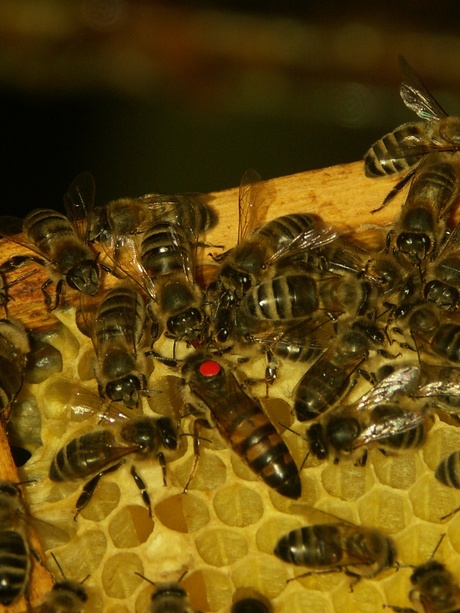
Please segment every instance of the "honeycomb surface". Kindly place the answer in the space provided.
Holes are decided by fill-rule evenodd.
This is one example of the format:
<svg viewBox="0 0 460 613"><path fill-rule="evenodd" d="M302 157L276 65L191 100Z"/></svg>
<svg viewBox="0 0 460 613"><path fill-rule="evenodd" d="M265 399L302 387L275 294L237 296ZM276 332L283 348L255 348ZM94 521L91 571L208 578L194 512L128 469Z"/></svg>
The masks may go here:
<svg viewBox="0 0 460 613"><path fill-rule="evenodd" d="M320 461L309 455L302 424L296 423L290 409L293 390L302 370L282 365L278 379L266 395L264 382L250 387L278 427L301 471L303 497L298 502L281 497L259 480L224 443L215 429L204 431L197 471L185 494L184 489L193 464L193 416L182 417L179 450L167 453L167 483L165 487L158 460L136 461L130 457L119 470L103 478L90 503L74 522L75 505L84 482L52 483L47 475L54 453L69 439L98 427L98 416L90 415L83 419L70 411L68 404L68 382L70 378L98 394L93 374L91 341L76 328L74 308L55 312L60 321L47 340L62 353L63 368L39 383L25 383L16 404L12 426L16 439L34 453L22 470L23 477L34 481L24 489L32 514L43 522L40 533L50 570L59 577L51 552L56 556L66 577L80 581L88 577L85 583L90 599L86 610L94 612L144 612L148 609L152 588L137 572L155 582L175 581L187 570L182 581L194 609L206 612L228 612L235 589L251 585L272 602L276 613L292 613L321 610L326 613L373 612L381 610L384 603L407 607L411 566L428 561L442 533L447 535L435 556L460 577L460 513L443 520L439 519L460 505L460 492L436 481L433 472L441 458L460 447L460 429L435 416L422 449L386 457L376 449L370 449L366 466L356 466L352 460ZM343 573L313 574L295 579L308 569L281 562L272 553L279 536L305 524L335 522L336 518L378 528L395 539L399 569L391 568L372 579L358 581L351 590L350 578ZM148 388L155 391L143 401L143 413L181 417L188 394L177 371L155 361ZM151 519L129 471L133 463L147 486L154 512ZM234 367L253 379L264 376L265 359L262 355L247 365Z"/></svg>

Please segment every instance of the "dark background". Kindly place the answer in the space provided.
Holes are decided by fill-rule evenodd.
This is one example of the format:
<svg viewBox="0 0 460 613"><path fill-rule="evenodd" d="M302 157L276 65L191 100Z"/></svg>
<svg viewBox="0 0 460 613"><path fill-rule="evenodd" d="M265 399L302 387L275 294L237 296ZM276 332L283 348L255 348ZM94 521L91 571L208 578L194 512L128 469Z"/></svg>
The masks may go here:
<svg viewBox="0 0 460 613"><path fill-rule="evenodd" d="M117 197L151 192L212 191L237 185L244 170L253 166L264 179L359 159L375 140L401 123L416 118L399 99L398 52L404 55L451 114L460 114L460 2L456 1L360 2L313 2L237 0L208 1L60 0L3 0L0 7L0 97L2 160L0 164L1 214L23 215L34 207L62 208L62 196L76 173L89 169L96 178L98 204Z"/></svg>

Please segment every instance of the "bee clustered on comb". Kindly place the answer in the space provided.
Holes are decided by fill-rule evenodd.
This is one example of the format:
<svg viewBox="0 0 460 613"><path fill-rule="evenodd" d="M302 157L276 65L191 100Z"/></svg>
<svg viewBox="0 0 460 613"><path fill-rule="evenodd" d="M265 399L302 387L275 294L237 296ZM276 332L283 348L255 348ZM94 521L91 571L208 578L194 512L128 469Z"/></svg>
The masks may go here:
<svg viewBox="0 0 460 613"><path fill-rule="evenodd" d="M434 556L459 577L457 470L460 445L457 408L460 388L457 300L458 229L451 217L458 199L459 183L455 120L447 117L403 59L403 101L424 119L407 125L413 140L403 126L374 145L365 157L366 174L389 176L380 183L371 181L363 199L361 223L370 222L369 208L378 206L394 175L407 170L411 183L403 205L397 205L401 184L391 190L381 217L393 220L390 229L376 228L377 247L363 244L325 224L338 215L323 202L347 209L343 169L307 174L299 197L290 181L277 180L263 184L253 172L245 173L239 191L239 242L235 248L208 259L199 241L213 242L227 222L217 196L210 207L198 194L166 196L155 194L94 208L94 185L88 172L78 176L65 196L67 215L77 234L63 249L58 243L67 219L48 211L21 224L16 218L0 218L0 231L16 243L4 246L4 284L12 300L5 303L15 334L0 326L0 355L11 361L10 372L0 377L6 429L16 458L25 453L19 469L29 513L25 518L39 534L44 557L58 582L61 576L84 583L87 611L154 611L161 598L178 599L184 611L224 611L247 590L261 611L376 611L384 606L406 607L413 586L427 612L443 610L423 578L440 567L413 569L430 561L443 533L447 535ZM291 212L265 223L285 189L290 189L292 208L309 208L308 213ZM30 554L32 606L42 597L34 589L41 566ZM40 286L50 275L59 288L54 304L45 285L46 309ZM433 152L432 141L444 123L442 152ZM36 291L30 312L20 312L31 287ZM70 262L66 252L84 237L83 247ZM54 228L39 232L36 223L49 223L52 216ZM450 579L456 608L460 601L454 579ZM27 343L19 320L33 330ZM17 484L12 467L2 477ZM24 246L33 249L33 257L22 257ZM27 275L44 263L46 272ZM304 194L311 189L314 211ZM36 244L44 234L51 244ZM21 386L26 355L25 383ZM19 372L19 384L10 373Z"/></svg>

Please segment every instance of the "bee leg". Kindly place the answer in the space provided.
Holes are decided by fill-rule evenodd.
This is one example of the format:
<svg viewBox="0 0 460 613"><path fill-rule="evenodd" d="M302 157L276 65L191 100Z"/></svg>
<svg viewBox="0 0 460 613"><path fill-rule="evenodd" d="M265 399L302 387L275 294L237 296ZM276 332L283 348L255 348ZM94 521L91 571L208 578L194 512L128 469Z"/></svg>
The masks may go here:
<svg viewBox="0 0 460 613"><path fill-rule="evenodd" d="M45 304L48 312L50 312L55 309L57 305L56 302L58 301L58 297L56 295L55 303L54 307L51 308L52 301L51 296L47 289L52 283L52 279L48 279L42 284L41 288L42 294L43 292Z"/></svg>
<svg viewBox="0 0 460 613"><path fill-rule="evenodd" d="M15 270L20 267L27 263L32 262L39 264L41 266L46 266L47 264L46 260L39 258L35 256L12 256L11 258L2 264L0 268L2 272L9 272Z"/></svg>
<svg viewBox="0 0 460 613"><path fill-rule="evenodd" d="M213 426L204 418L199 418L194 420L194 435L193 433L194 443L193 447L194 449L194 455L195 457L191 472L184 488L183 493L187 493L188 488L196 472L197 467L200 453L201 438L198 431L202 428L213 429Z"/></svg>
<svg viewBox="0 0 460 613"><path fill-rule="evenodd" d="M138 473L133 464L131 467L130 473L135 481L136 485L140 491L142 499L148 510L150 516L152 519L152 510L150 497L146 489L145 483Z"/></svg>
<svg viewBox="0 0 460 613"><path fill-rule="evenodd" d="M62 279L58 281L56 285L56 289L55 302L53 307L52 310L55 310L59 305L63 285L63 281ZM45 293L43 289L43 285L42 288L43 293Z"/></svg>
<svg viewBox="0 0 460 613"><path fill-rule="evenodd" d="M460 511L460 507L457 507L457 508L445 515L439 518L440 520L444 520L448 518L449 518L455 514L459 511Z"/></svg>
<svg viewBox="0 0 460 613"><path fill-rule="evenodd" d="M322 570L315 570L309 571L288 579L287 580L286 582L288 583L295 580L313 575L320 574L328 574L338 572L346 572L344 568L342 567L335 567L337 568L333 568Z"/></svg>
<svg viewBox="0 0 460 613"><path fill-rule="evenodd" d="M84 485L82 492L79 497L76 504L76 512L74 516L74 521L76 521L78 516L84 508L88 505L92 498L98 485L101 478L106 474L116 471L126 460L122 460L117 463L101 471L97 474L89 481Z"/></svg>
<svg viewBox="0 0 460 613"><path fill-rule="evenodd" d="M395 606L391 605L383 604L383 608L388 608L392 610L396 613L417 613L414 609L410 608Z"/></svg>
<svg viewBox="0 0 460 613"><path fill-rule="evenodd" d="M163 476L163 480L164 486L167 486L166 477L166 460L164 454L160 451L157 455L162 471Z"/></svg>

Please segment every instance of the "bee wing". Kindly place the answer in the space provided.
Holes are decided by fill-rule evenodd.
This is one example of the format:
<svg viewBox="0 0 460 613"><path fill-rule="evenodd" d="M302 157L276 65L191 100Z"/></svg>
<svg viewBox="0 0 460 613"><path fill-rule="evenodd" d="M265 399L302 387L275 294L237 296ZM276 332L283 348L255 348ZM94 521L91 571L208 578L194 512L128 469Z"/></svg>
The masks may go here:
<svg viewBox="0 0 460 613"><path fill-rule="evenodd" d="M410 392L415 388L420 378L420 368L413 366L409 366L396 370L374 386L370 391L362 396L357 402L354 409L358 411L364 410L368 411L373 409L377 405L389 400L398 392Z"/></svg>
<svg viewBox="0 0 460 613"><path fill-rule="evenodd" d="M238 233L238 245L249 235L249 233L264 221L266 211L268 204L263 207L261 177L254 169L250 169L244 172L240 183L238 205L238 216L239 220Z"/></svg>
<svg viewBox="0 0 460 613"><path fill-rule="evenodd" d="M43 256L33 243L29 240L23 232L23 219L15 216L0 216L0 235L15 243L32 251L42 258Z"/></svg>
<svg viewBox="0 0 460 613"><path fill-rule="evenodd" d="M439 260L441 256L446 255L450 253L455 254L459 253L460 249L460 224L459 222L446 238L441 247L436 260Z"/></svg>
<svg viewBox="0 0 460 613"><path fill-rule="evenodd" d="M86 388L72 381L63 378L62 383L63 391L66 395L66 407L68 407L74 421L79 421L94 416L98 418L100 422L111 424L122 422L130 419L130 416L125 412L126 407L108 399L104 399Z"/></svg>
<svg viewBox="0 0 460 613"><path fill-rule="evenodd" d="M265 265L273 265L285 256L294 258L300 256L308 251L320 248L334 241L337 237L337 232L330 227L326 227L319 224L317 224L296 236L293 241L280 247L267 261Z"/></svg>
<svg viewBox="0 0 460 613"><path fill-rule="evenodd" d="M421 119L428 120L438 120L448 116L439 103L428 90L421 80L419 76L402 55L399 58L400 67L403 79L400 88L400 95L406 106L417 114Z"/></svg>
<svg viewBox="0 0 460 613"><path fill-rule="evenodd" d="M421 410L419 411L408 411L393 417L388 417L383 420L371 424L361 432L354 442L353 449L356 449L367 444L381 440L397 434L401 434L422 424L426 419L426 413Z"/></svg>
<svg viewBox="0 0 460 613"><path fill-rule="evenodd" d="M184 193L168 195L162 194L147 194L140 198L145 204L150 213L150 221L147 221L140 225L139 230L142 233L152 221L169 222L180 225L184 228L184 210L188 210L188 219L191 220L195 219L195 209L206 205L207 196L203 194L195 192L186 192ZM188 227L184 229L191 235L192 239L196 239L199 233L202 229L198 227Z"/></svg>
<svg viewBox="0 0 460 613"><path fill-rule="evenodd" d="M101 243L105 254L112 263L115 271L119 271L133 282L153 300L156 300L156 293L154 283L142 264L136 236L132 235L130 236L120 236L114 237L109 241L105 241Z"/></svg>
<svg viewBox="0 0 460 613"><path fill-rule="evenodd" d="M74 226L79 237L86 242L88 234L88 216L90 216L94 208L95 192L95 183L93 175L89 171L84 171L75 177L64 196L64 205L67 216Z"/></svg>

